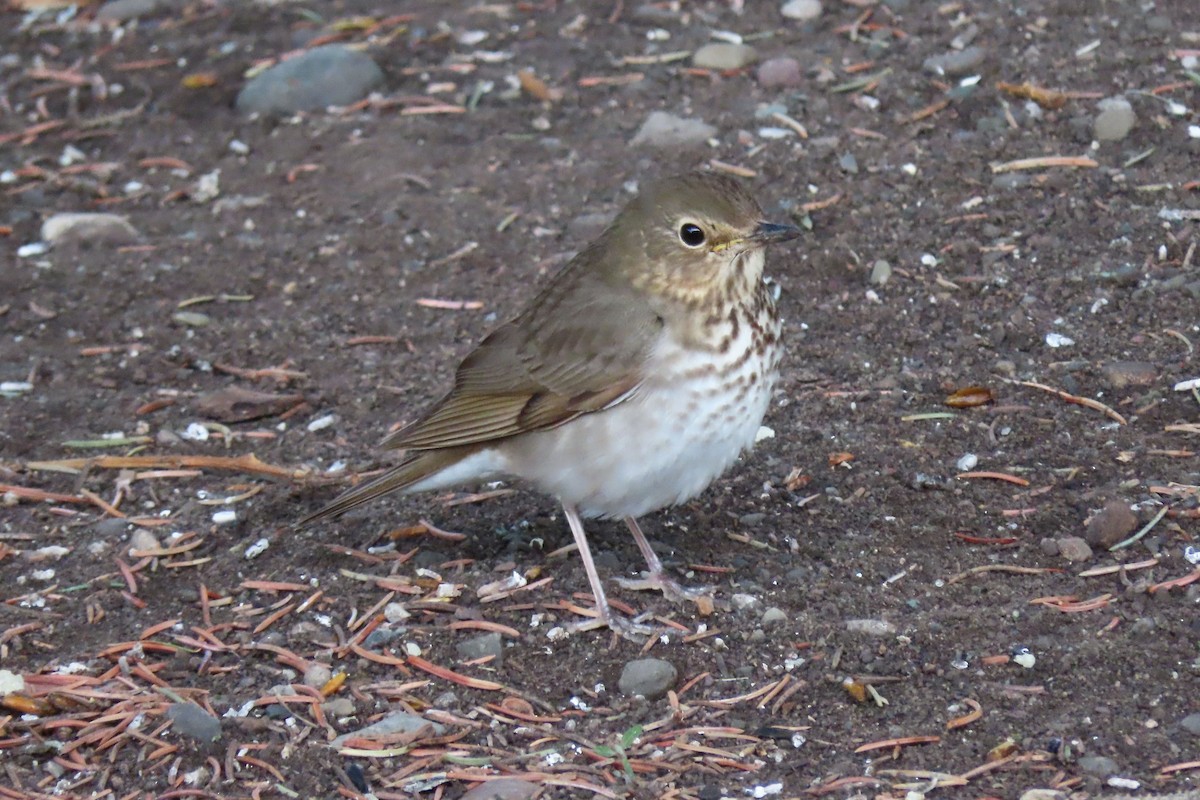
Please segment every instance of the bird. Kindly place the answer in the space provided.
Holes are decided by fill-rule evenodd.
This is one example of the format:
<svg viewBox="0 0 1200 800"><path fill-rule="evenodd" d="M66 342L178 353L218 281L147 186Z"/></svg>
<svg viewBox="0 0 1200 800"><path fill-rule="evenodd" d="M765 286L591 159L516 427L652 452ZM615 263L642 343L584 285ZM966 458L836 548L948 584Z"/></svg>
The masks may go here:
<svg viewBox="0 0 1200 800"><path fill-rule="evenodd" d="M654 629L613 612L594 561L583 519L623 519L648 566L642 580L624 582L634 589L657 589L673 601L696 600L702 590L681 586L667 575L639 525L638 517L692 500L724 473L756 440L780 373L782 326L771 287L764 281L765 248L801 236L799 227L767 221L752 193L730 175L695 171L650 182L619 212L609 227L561 268L520 314L488 335L457 367L452 388L415 421L385 437L381 447L406 451L398 463L378 476L348 490L298 524L305 525L338 515L387 493L440 490L516 478L558 499L581 556L595 604L595 616L570 627L576 630L604 627L635 641Z"/></svg>

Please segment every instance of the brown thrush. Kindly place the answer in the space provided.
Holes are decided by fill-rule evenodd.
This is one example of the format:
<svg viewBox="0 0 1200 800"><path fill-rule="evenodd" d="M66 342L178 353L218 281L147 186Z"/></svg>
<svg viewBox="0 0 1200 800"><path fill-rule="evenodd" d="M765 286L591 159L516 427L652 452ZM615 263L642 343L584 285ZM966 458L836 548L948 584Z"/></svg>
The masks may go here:
<svg viewBox="0 0 1200 800"><path fill-rule="evenodd" d="M635 518L695 498L755 441L779 373L781 325L770 289L762 282L765 246L800 236L799 228L765 222L760 206L741 184L721 175L698 173L655 182L627 205L610 227L554 277L523 313L488 336L458 367L453 389L416 422L386 437L383 446L407 451L402 461L384 474L346 492L300 524L336 515L388 492L436 490L508 476L523 479L560 500L585 566L598 613L597 623L627 635L648 630L611 611L580 518L624 518L650 570L636 588L656 587L675 600L693 595L666 576Z"/></svg>

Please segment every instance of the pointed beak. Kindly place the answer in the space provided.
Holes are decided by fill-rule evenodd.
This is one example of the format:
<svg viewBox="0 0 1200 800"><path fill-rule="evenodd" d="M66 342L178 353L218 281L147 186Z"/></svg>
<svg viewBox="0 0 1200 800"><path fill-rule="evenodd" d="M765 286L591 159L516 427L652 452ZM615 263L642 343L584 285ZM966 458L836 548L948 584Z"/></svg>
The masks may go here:
<svg viewBox="0 0 1200 800"><path fill-rule="evenodd" d="M760 246L792 240L801 236L803 232L800 228L790 225L772 223L763 221L759 223L752 235L747 237L748 241Z"/></svg>

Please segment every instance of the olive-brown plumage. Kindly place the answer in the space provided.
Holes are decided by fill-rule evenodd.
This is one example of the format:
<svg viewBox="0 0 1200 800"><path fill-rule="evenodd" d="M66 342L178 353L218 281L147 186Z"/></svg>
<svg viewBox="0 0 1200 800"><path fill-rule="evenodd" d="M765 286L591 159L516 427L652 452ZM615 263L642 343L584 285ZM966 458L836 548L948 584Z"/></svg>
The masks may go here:
<svg viewBox="0 0 1200 800"><path fill-rule="evenodd" d="M555 276L523 313L488 336L458 367L453 388L420 419L386 438L384 447L407 450L405 459L383 475L352 489L302 522L310 522L341 513L387 492L437 489L507 476L522 479L559 498L582 555L602 623L627 634L638 628L611 611L592 559L580 517L624 518L649 566L648 584L676 597L689 594L667 578L636 522L637 516L693 498L724 472L755 439L778 374L780 321L762 275L765 245L799 236L797 228L764 222L760 207L742 185L724 176L698 173L656 182L628 204L608 229Z"/></svg>

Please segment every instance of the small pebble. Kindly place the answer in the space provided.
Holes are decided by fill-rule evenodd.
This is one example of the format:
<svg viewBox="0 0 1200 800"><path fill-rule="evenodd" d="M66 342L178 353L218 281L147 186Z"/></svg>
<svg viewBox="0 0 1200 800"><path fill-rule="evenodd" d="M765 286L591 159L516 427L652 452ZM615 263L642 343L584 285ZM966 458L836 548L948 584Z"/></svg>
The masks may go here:
<svg viewBox="0 0 1200 800"><path fill-rule="evenodd" d="M1144 387L1154 385L1159 379L1159 372L1157 366L1151 362L1129 361L1117 361L1107 363L1101 367L1101 376L1107 385L1114 390L1120 390L1132 387Z"/></svg>
<svg viewBox="0 0 1200 800"><path fill-rule="evenodd" d="M197 705L186 702L172 703L167 709L166 716L172 723L172 731L184 737L207 743L217 741L221 735L221 721Z"/></svg>
<svg viewBox="0 0 1200 800"><path fill-rule="evenodd" d="M1118 767L1116 763L1113 759L1103 756L1083 756L1078 759L1076 763L1080 770L1088 774L1104 778L1110 776L1118 771Z"/></svg>
<svg viewBox="0 0 1200 800"><path fill-rule="evenodd" d="M891 623L884 620L874 619L852 619L846 621L845 626L847 631L854 633L862 633L871 636L889 636L896 633L896 627Z"/></svg>
<svg viewBox="0 0 1200 800"><path fill-rule="evenodd" d="M1098 141L1118 141L1126 138L1136 123L1136 116L1130 103L1125 97L1117 96L1101 100L1098 104L1099 112L1093 123L1093 136Z"/></svg>
<svg viewBox="0 0 1200 800"><path fill-rule="evenodd" d="M364 52L338 44L330 44L314 48L269 68L255 76L243 87L236 100L236 108L245 114L283 115L303 111L321 110L330 106L345 106L359 101L384 81L383 72L371 57Z"/></svg>
<svg viewBox="0 0 1200 800"><path fill-rule="evenodd" d="M1179 723L1180 728L1190 734L1200 737L1200 712L1196 712L1184 717Z"/></svg>
<svg viewBox="0 0 1200 800"><path fill-rule="evenodd" d="M314 688L320 688L329 682L332 677L332 670L327 666L317 663L312 663L306 669L303 676L303 681L304 685Z"/></svg>
<svg viewBox="0 0 1200 800"><path fill-rule="evenodd" d="M752 595L743 593L735 593L730 598L730 602L734 609L739 611L754 607L761 602L758 598Z"/></svg>
<svg viewBox="0 0 1200 800"><path fill-rule="evenodd" d="M494 780L489 780L461 795L460 800L526 800L532 797L539 791L540 787L537 782L510 778L502 778Z"/></svg>
<svg viewBox="0 0 1200 800"><path fill-rule="evenodd" d="M1085 538L1088 543L1105 550L1129 536L1138 527L1138 519L1127 503L1117 500L1108 502L1101 511L1088 520L1085 529Z"/></svg>
<svg viewBox="0 0 1200 800"><path fill-rule="evenodd" d="M1092 549L1086 540L1077 536L1068 536L1057 539L1059 555L1068 561L1077 562L1090 560L1093 556Z"/></svg>
<svg viewBox="0 0 1200 800"><path fill-rule="evenodd" d="M717 134L717 129L700 120L680 117L663 111L652 111L630 143L633 147L642 146L660 148L683 147L700 145Z"/></svg>
<svg viewBox="0 0 1200 800"><path fill-rule="evenodd" d="M784 623L788 620L787 614L781 609L777 607L769 607L764 612L760 620L760 624L765 628L767 628Z"/></svg>
<svg viewBox="0 0 1200 800"><path fill-rule="evenodd" d="M67 212L52 215L43 222L40 233L41 239L53 245L71 242L94 244L117 245L132 243L139 238L139 233L125 217L116 214L97 212Z"/></svg>
<svg viewBox="0 0 1200 800"><path fill-rule="evenodd" d="M986 56L986 52L981 46L971 46L961 50L952 50L945 53L929 57L923 63L923 69L936 75L954 76L966 74L976 69L983 61Z"/></svg>
<svg viewBox="0 0 1200 800"><path fill-rule="evenodd" d="M642 696L649 700L654 700L663 696L676 682L678 675L676 668L669 662L654 657L629 661L623 669L618 684L620 691L629 696Z"/></svg>
<svg viewBox="0 0 1200 800"><path fill-rule="evenodd" d="M821 0L790 0L781 7L780 14L786 18L801 21L810 21L819 17L823 10Z"/></svg>
<svg viewBox="0 0 1200 800"><path fill-rule="evenodd" d="M492 665L498 665L503 655L504 646L501 634L494 632L489 632L465 640L456 644L456 651L460 659L464 661L475 660L489 656L493 656Z"/></svg>
<svg viewBox="0 0 1200 800"><path fill-rule="evenodd" d="M401 711L392 711L378 721L356 731L345 733L335 738L330 744L335 748L340 747L348 739L352 737L360 737L367 738L397 734L409 734L417 732L426 726L430 726L433 736L439 736L444 735L446 731L445 727L439 723L430 721L419 715Z"/></svg>
<svg viewBox="0 0 1200 800"><path fill-rule="evenodd" d="M160 543L156 536L149 530L144 528L137 528L132 533L130 537L130 552L151 552L159 550L161 547Z"/></svg>
<svg viewBox="0 0 1200 800"><path fill-rule="evenodd" d="M889 262L880 258L873 263L869 280L870 284L881 287L886 285L890 279L893 273L893 269Z"/></svg>
<svg viewBox="0 0 1200 800"><path fill-rule="evenodd" d="M765 88L793 88L801 85L803 81L803 74L800 63L796 59L788 57L779 57L766 60L759 65L756 76L759 84Z"/></svg>
<svg viewBox="0 0 1200 800"><path fill-rule="evenodd" d="M743 44L722 43L709 43L701 47L693 54L693 65L697 67L722 71L739 69L756 61L758 56L757 51L751 46Z"/></svg>

